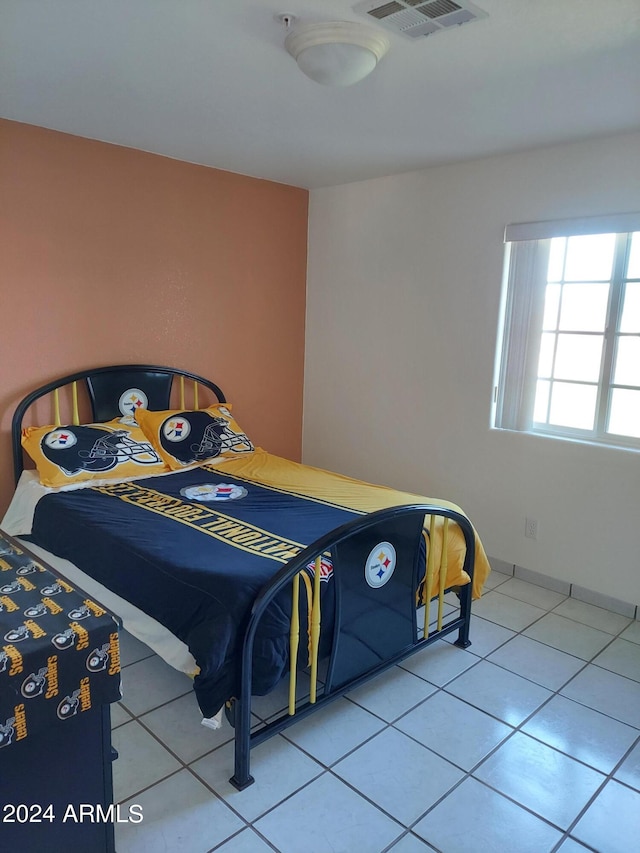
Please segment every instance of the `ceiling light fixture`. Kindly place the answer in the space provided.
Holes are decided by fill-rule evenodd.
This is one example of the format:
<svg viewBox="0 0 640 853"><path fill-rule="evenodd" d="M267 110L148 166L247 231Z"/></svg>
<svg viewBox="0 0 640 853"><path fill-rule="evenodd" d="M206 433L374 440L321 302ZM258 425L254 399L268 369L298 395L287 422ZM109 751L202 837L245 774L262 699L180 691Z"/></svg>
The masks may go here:
<svg viewBox="0 0 640 853"><path fill-rule="evenodd" d="M305 75L316 82L332 86L348 86L360 81L371 73L388 50L390 41L385 34L371 27L362 24L350 22L323 22L307 24L296 25L286 37L285 46ZM279 18L289 30L295 20L292 15L284 15Z"/></svg>

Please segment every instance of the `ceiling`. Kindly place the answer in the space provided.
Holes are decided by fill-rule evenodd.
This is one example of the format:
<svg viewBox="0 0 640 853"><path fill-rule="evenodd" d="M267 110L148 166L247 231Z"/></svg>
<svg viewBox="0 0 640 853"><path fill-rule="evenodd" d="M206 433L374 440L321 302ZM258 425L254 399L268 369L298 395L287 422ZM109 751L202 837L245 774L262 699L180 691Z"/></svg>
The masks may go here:
<svg viewBox="0 0 640 853"><path fill-rule="evenodd" d="M0 113L1 117L311 189L522 149L640 129L640 0L473 0L489 17L418 40L389 32L390 50L370 77L349 88L324 87L305 78L284 48L285 29L276 16L291 13L301 22L366 19L353 10L357 0L15 0L0 0Z"/></svg>

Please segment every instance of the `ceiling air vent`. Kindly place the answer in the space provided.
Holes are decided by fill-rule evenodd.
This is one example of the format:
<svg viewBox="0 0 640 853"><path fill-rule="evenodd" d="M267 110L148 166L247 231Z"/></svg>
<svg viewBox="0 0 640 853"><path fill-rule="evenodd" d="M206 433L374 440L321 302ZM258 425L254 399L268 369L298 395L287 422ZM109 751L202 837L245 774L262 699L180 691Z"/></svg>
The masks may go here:
<svg viewBox="0 0 640 853"><path fill-rule="evenodd" d="M411 38L427 36L463 24L488 17L487 13L467 0L392 0L386 3L379 0L364 0L353 7L355 11L372 19L387 29Z"/></svg>

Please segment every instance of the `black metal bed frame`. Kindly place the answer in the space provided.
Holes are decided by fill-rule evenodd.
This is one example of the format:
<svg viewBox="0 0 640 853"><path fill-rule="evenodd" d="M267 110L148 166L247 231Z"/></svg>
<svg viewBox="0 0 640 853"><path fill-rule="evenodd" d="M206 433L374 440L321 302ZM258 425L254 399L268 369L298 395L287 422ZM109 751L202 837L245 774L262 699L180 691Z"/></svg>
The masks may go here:
<svg viewBox="0 0 640 853"><path fill-rule="evenodd" d="M24 458L21 443L22 424L27 411L37 400L74 383L85 382L91 407L92 422L107 422L122 415L117 402L122 393L132 388L138 388L143 385L149 401L149 408L153 410L165 410L170 408L171 394L174 377L182 377L210 389L220 403L227 402L223 392L215 383L196 374L174 368L149 365L114 365L94 368L77 372L52 381L36 389L20 401L13 415L11 431L15 482L17 483L24 468Z"/></svg>
<svg viewBox="0 0 640 853"><path fill-rule="evenodd" d="M472 579L475 535L468 519L457 512L430 504L414 504L377 511L337 528L312 544L284 566L262 590L254 602L244 637L242 656L240 696L235 700L235 772L230 782L241 791L254 781L250 773L250 749L366 682L423 648L457 629L458 637L454 644L466 649L470 644L471 583L459 588L460 615L452 619L436 633L418 640L416 593L419 584L418 561L405 552L406 581L403 586L404 597L401 602L385 585L376 592L384 597L380 605L383 611L403 618L376 622L375 645L365 667L358 661L343 660L341 677L334 680L339 651L346 638L370 644L374 637L366 634L354 637L354 620L344 619L347 594L366 595L367 589L362 570L363 559L377 543L407 538L406 524L420 531L426 515L438 515L455 521L463 531L466 548L464 568ZM329 653L327 675L321 697L314 703L307 701L296 708L294 716L286 713L252 733L250 729L253 641L261 618L278 593L314 560L327 552L331 553L336 591L331 649ZM347 560L340 559L340 547L347 545L349 551ZM416 558L419 551L414 534L411 544ZM408 627L413 635L410 641L407 632Z"/></svg>
<svg viewBox="0 0 640 853"><path fill-rule="evenodd" d="M230 699L226 714L235 727L235 767L230 782L240 791L255 781L250 774L250 749L448 634L459 631L455 644L464 648L470 645L469 633L474 562L475 533L467 517L451 509L431 504L411 504L378 511L358 518L330 532L306 548L279 570L255 599L244 630L238 696ZM251 732L251 693L254 641L260 620L271 603L301 572L314 563L319 575L320 560L329 556L332 563L335 601L332 617L330 642L324 644L323 659L329 664L318 694L297 702L274 720ZM182 377L208 389L221 403L227 400L218 385L196 374L172 368L147 365L117 365L76 372L37 388L18 404L12 422L12 442L16 483L23 471L23 453L20 440L24 416L35 401L73 383L85 382L94 422L107 421L119 416L118 400L130 388L144 390L152 410L170 409L174 377ZM460 527L466 547L463 569L472 581L455 590L460 601L456 614L444 625L440 608L436 631L429 630L429 610L424 621L425 631L421 637L417 619L418 602L417 589L425 579L423 541L430 551L429 535L425 535L425 516L445 518ZM397 559L392 579L376 588L366 578L363 568L377 547L391 544ZM445 590L441 584L439 599L441 608Z"/></svg>

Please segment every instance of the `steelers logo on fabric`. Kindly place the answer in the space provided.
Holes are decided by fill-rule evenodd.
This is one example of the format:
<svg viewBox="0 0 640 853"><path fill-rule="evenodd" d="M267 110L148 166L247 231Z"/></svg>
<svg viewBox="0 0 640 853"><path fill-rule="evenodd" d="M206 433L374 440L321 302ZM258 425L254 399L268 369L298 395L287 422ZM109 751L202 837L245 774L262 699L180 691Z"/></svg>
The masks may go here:
<svg viewBox="0 0 640 853"><path fill-rule="evenodd" d="M163 423L162 428L162 434L169 442L180 442L187 438L191 431L191 426L188 420L183 417L172 417Z"/></svg>
<svg viewBox="0 0 640 853"><path fill-rule="evenodd" d="M24 615L30 618L36 618L40 616L46 615L48 612L46 607L42 602L37 604L33 605L24 610Z"/></svg>
<svg viewBox="0 0 640 853"><path fill-rule="evenodd" d="M191 500L202 501L228 501L240 499L247 494L247 490L243 487L232 484L218 483L220 484L205 484L183 488L180 492L183 496Z"/></svg>
<svg viewBox="0 0 640 853"><path fill-rule="evenodd" d="M148 405L148 399L146 395L142 390L135 388L131 388L126 391L120 396L119 403L119 409L123 416L132 416L136 410L141 408L146 409Z"/></svg>
<svg viewBox="0 0 640 853"><path fill-rule="evenodd" d="M385 585L390 579L394 571L396 564L396 552L394 547L391 543L385 542L381 542L372 549L367 559L365 566L365 579L368 585L373 588L379 588Z"/></svg>
<svg viewBox="0 0 640 853"><path fill-rule="evenodd" d="M328 557L322 557L320 564L320 581L328 582L333 574L333 565L331 559ZM315 560L307 564L306 568L312 576L315 575Z"/></svg>
<svg viewBox="0 0 640 853"><path fill-rule="evenodd" d="M44 444L51 449L64 449L72 447L77 443L77 437L70 429L57 429L47 434L44 439Z"/></svg>

